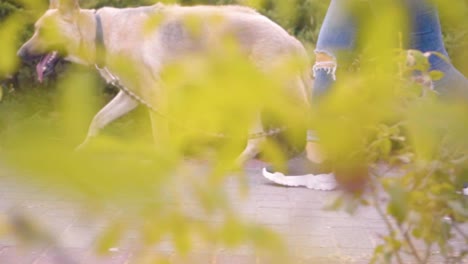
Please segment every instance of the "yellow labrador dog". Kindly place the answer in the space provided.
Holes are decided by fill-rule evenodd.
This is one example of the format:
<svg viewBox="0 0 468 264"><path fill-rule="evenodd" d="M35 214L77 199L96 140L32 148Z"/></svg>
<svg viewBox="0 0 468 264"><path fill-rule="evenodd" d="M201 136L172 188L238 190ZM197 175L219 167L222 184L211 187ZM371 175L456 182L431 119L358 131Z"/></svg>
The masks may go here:
<svg viewBox="0 0 468 264"><path fill-rule="evenodd" d="M97 10L81 9L77 0L51 0L49 10L36 22L34 35L18 50L18 56L25 60L43 56L36 68L39 81L48 73L60 57L70 61L86 65L96 66L103 78L110 82L118 83L121 90L92 120L87 137L81 146L85 144L109 123L134 109L140 102L152 109L158 109L159 97L164 89L160 83L161 72L169 62L196 54L201 54L220 45L222 36L230 35L236 41L242 53L253 65L262 69L277 63L278 59L289 55L301 58L308 64L306 51L300 42L275 23L251 8L239 6L197 6L187 7L176 5L165 5L160 3L150 6L122 9L107 7ZM288 93L295 96L298 104L303 105L306 112L308 104L308 91L311 84L308 67L304 67L304 71L297 74L292 84L287 85ZM265 138L251 137L248 141L245 149L237 161L242 162L255 156L259 151L259 146ZM168 121L154 113L151 116L153 132L158 128L164 128ZM133 71L129 73L123 70L117 58L125 57L131 64ZM261 134L264 130L259 119L251 127L251 133ZM199 21L197 29L185 22L190 19ZM211 25L216 19L216 26Z"/></svg>

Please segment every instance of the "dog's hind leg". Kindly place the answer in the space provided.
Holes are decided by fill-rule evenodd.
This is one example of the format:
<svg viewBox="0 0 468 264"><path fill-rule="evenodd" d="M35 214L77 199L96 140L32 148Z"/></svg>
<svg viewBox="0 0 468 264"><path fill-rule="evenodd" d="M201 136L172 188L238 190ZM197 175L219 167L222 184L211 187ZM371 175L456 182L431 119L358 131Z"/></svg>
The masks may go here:
<svg viewBox="0 0 468 264"><path fill-rule="evenodd" d="M264 137L260 137L256 138L248 139L246 147L236 160L236 165L243 165L246 161L255 157L260 152L261 146L265 141L267 139ZM258 114L254 124L250 130L249 133L250 135L257 134L265 132L264 131L261 119L260 114Z"/></svg>
<svg viewBox="0 0 468 264"><path fill-rule="evenodd" d="M79 150L86 146L92 138L98 134L100 130L113 121L129 112L134 109L138 106L138 102L121 90L107 105L96 114L92 121L90 126L85 140L76 148Z"/></svg>

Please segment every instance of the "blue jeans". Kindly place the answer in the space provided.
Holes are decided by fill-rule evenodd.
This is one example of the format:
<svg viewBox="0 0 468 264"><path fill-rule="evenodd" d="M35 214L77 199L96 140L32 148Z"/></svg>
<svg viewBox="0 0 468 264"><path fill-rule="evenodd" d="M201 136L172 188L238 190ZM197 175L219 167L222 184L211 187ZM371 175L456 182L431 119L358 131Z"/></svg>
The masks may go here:
<svg viewBox="0 0 468 264"><path fill-rule="evenodd" d="M334 62L317 62L314 66L315 83L313 90L313 101L319 100L329 89L332 85L336 78L335 71L340 60L339 56L350 52L355 48L356 36L359 30L354 19L352 14L346 5L351 0L331 0L330 4L318 37L316 53L323 53L333 58ZM430 4L425 0L402 0L402 4L406 8L408 13L410 26L408 31L409 33L408 49L415 49L423 52L432 51L438 52L449 58L442 39L441 29L436 7ZM444 72L444 77L440 80L434 82L434 87L440 94L447 94L453 91L464 96L468 99L468 80L450 63L434 55L429 58L432 70L438 70Z"/></svg>
<svg viewBox="0 0 468 264"><path fill-rule="evenodd" d="M347 0L331 0L331 1L319 34L315 54L325 54L330 60L316 62L313 68L315 80L314 86L312 92L312 103L316 102L329 91L336 79L336 69L342 58L347 57L354 51L356 44L356 38L359 28L355 18L347 5L353 1ZM448 54L444 46L439 19L436 7L428 3L428 0L401 0L403 7L407 9L409 26L408 33L408 46L404 48L420 50L421 52L434 51L441 53L448 58ZM429 59L431 66L431 70L438 70L444 72L444 77L440 80L434 82L434 88L442 95L448 95L451 93L461 96L468 101L468 79L459 72L451 63L444 60L439 57L432 55ZM313 131L308 131L308 141L315 141L318 140ZM373 11L378 11L378 6L372 6ZM372 5L372 0L365 4Z"/></svg>

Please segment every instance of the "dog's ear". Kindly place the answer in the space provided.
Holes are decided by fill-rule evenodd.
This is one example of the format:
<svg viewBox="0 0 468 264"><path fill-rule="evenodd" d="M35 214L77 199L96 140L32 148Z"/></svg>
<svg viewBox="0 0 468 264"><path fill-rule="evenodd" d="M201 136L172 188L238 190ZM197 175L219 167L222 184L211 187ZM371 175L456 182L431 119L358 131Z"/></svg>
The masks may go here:
<svg viewBox="0 0 468 264"><path fill-rule="evenodd" d="M79 4L78 0L50 0L50 5L57 5L57 7L62 15L68 19L73 19L79 11Z"/></svg>

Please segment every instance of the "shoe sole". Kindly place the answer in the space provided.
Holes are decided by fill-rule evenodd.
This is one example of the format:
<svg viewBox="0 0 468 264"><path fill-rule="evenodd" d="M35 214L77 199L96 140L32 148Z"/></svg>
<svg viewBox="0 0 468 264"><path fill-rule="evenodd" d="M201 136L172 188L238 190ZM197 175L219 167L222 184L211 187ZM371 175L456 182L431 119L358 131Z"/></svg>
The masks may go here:
<svg viewBox="0 0 468 264"><path fill-rule="evenodd" d="M310 174L298 176L286 176L279 172L271 173L266 170L266 168L263 168L262 173L264 177L277 184L287 186L293 187L297 187L302 186L311 189L317 190L330 191L336 189L337 185L336 181L334 177L333 173L325 174L320 174L316 175Z"/></svg>

